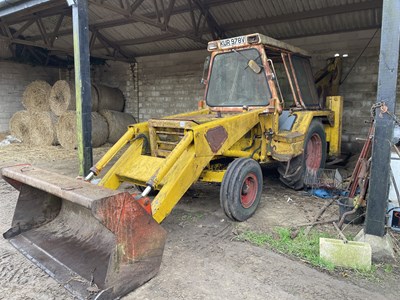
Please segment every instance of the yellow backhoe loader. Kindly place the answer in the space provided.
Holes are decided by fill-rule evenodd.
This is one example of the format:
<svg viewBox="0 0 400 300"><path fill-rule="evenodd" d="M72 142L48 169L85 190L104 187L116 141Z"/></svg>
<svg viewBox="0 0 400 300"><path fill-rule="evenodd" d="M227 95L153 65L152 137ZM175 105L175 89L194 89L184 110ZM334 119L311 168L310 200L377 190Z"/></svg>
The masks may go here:
<svg viewBox="0 0 400 300"><path fill-rule="evenodd" d="M155 276L160 266L166 234L160 223L164 220L192 184L198 181L221 183L220 194L221 206L228 218L243 222L254 214L261 198L263 179L260 164L279 162L280 178L285 185L295 189L302 189L306 173L314 173L324 165L327 156L340 154L342 98L335 96L324 99L318 97L310 65L309 54L303 50L260 34L252 34L228 39L210 42L207 46L212 55L206 60L204 73L205 97L196 111L155 119L129 126L128 130L92 169L83 182L25 165L10 167L2 169L2 177L20 191L11 229L3 235L21 252L79 298L112 299L126 294ZM117 190L124 181L142 187L142 192L135 195ZM97 185L90 183L120 151L121 155ZM151 191L159 191L154 198L147 197Z"/></svg>

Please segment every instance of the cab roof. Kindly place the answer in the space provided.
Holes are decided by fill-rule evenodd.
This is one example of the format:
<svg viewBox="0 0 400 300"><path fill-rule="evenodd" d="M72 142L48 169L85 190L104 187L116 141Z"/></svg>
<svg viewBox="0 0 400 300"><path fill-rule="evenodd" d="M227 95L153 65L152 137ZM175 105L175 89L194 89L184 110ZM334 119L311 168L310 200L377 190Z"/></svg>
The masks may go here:
<svg viewBox="0 0 400 300"><path fill-rule="evenodd" d="M310 53L305 50L281 41L275 39L259 33L252 34L246 35L220 40L212 41L208 43L208 51L224 50L235 49L257 44L263 44L265 47L278 49L295 54L299 54L303 56L310 57Z"/></svg>

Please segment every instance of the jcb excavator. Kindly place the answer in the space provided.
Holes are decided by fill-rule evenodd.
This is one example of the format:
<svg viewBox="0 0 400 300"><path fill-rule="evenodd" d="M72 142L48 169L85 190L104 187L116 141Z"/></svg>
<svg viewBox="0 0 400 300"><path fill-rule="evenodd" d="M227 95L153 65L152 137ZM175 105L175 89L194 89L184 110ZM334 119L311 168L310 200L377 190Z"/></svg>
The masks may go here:
<svg viewBox="0 0 400 300"><path fill-rule="evenodd" d="M337 96L320 99L317 94L308 53L298 48L260 34L253 34L211 42L207 45L211 55L205 66L205 100L199 103L199 110L131 125L121 138L91 170L84 182L42 170L29 165L20 165L2 169L3 178L20 191L11 229L3 235L23 254L58 281L78 298L113 299L126 294L155 276L159 269L167 232L160 225L192 184L197 181L221 183L220 204L227 217L235 221L244 221L254 214L261 198L263 179L260 165L278 160L280 178L285 185L295 189L302 189L306 172L314 173L323 166L327 155L336 155L340 153L342 98ZM90 182L120 151L121 156L96 186ZM118 190L123 181L142 187L142 192L134 195ZM159 191L154 198L147 197L151 191Z"/></svg>

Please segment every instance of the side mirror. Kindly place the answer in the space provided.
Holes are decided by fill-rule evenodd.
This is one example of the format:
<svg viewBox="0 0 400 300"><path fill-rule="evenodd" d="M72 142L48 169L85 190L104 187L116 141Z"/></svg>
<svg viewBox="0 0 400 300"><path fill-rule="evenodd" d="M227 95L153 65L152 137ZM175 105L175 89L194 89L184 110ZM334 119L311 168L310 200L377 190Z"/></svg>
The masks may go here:
<svg viewBox="0 0 400 300"><path fill-rule="evenodd" d="M207 76L209 68L210 60L210 56L207 56L204 62L203 69L203 73L201 81L202 84L207 84Z"/></svg>
<svg viewBox="0 0 400 300"><path fill-rule="evenodd" d="M248 66L251 70L257 74L259 74L262 70L260 66L253 60L249 60L247 66L248 64Z"/></svg>

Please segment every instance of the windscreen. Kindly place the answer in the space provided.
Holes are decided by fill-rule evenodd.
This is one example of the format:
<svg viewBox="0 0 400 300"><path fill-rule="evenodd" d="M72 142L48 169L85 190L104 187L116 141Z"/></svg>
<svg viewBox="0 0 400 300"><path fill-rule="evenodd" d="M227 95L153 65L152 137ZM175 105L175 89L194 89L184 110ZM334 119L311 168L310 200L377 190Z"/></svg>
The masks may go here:
<svg viewBox="0 0 400 300"><path fill-rule="evenodd" d="M219 106L264 106L268 105L271 94L262 64L260 53L255 49L246 49L223 53L216 55L214 59L208 85L208 89L206 97L207 104L212 107ZM261 72L257 73L248 66L249 60L254 60L261 68Z"/></svg>

